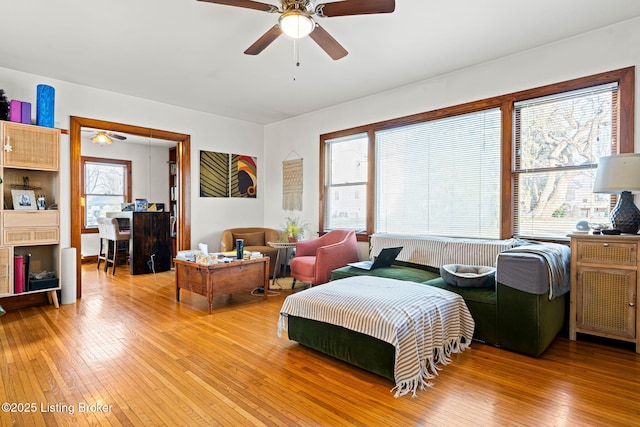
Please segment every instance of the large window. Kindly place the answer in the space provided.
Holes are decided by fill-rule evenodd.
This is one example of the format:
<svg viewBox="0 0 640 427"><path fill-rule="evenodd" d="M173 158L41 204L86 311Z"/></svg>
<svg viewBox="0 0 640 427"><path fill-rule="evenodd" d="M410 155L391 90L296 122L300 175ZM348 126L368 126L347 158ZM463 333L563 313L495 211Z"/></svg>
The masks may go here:
<svg viewBox="0 0 640 427"><path fill-rule="evenodd" d="M82 157L84 213L84 231L97 231L97 218L106 216L106 212L120 211L122 203L131 202L131 161L88 157Z"/></svg>
<svg viewBox="0 0 640 427"><path fill-rule="evenodd" d="M599 158L607 155L633 152L634 71L632 67L582 78L332 133L321 136L320 232L346 227L358 230L360 241L375 232L495 238L524 237L548 239L564 239L580 219L606 223L613 200L610 196L593 194L592 187Z"/></svg>
<svg viewBox="0 0 640 427"><path fill-rule="evenodd" d="M516 234L520 236L549 237L559 237L566 234L580 219L595 222L608 222L608 213L611 203L610 196L592 193L597 166L600 157L618 153L614 131L617 120L617 84L613 83L515 103L514 111L515 127L514 173L515 195L514 225Z"/></svg>

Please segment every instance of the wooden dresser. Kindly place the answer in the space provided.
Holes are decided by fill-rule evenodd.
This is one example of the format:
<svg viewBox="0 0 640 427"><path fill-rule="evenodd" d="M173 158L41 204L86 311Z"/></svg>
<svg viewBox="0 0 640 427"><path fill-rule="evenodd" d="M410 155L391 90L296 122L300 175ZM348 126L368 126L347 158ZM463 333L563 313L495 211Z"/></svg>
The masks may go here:
<svg viewBox="0 0 640 427"><path fill-rule="evenodd" d="M593 335L636 343L636 352L640 354L640 341L637 336L640 329L640 319L638 315L637 300L639 285L639 277L640 253L639 249L640 235L627 235L611 236L603 235L571 234L571 278L569 331L571 340L576 340L578 333Z"/></svg>

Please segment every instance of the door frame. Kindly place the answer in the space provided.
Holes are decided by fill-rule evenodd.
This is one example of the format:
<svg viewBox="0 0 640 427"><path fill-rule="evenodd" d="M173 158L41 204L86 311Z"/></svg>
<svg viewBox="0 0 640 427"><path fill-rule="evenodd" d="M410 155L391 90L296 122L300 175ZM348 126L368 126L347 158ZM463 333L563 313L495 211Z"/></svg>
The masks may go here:
<svg viewBox="0 0 640 427"><path fill-rule="evenodd" d="M81 298L82 292L81 267L82 213L82 191L81 187L82 177L81 159L82 127L125 133L138 136L172 141L176 141L176 160L178 167L178 188L177 250L189 248L191 244L191 176L190 135L168 131L82 117L71 116L69 129L70 139L70 146L71 234L71 246L76 248L76 291L77 298Z"/></svg>

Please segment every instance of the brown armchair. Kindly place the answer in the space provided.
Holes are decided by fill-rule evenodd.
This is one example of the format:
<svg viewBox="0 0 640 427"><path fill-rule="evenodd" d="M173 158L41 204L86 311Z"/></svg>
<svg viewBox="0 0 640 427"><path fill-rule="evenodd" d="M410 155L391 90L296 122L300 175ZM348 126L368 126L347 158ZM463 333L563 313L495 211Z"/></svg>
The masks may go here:
<svg viewBox="0 0 640 427"><path fill-rule="evenodd" d="M292 288L297 280L314 285L326 283L329 281L332 270L346 266L349 263L358 261L358 256L357 241L355 232L350 230L333 230L318 238L307 241L301 241L296 244L296 256L290 261L291 275L294 278Z"/></svg>
<svg viewBox="0 0 640 427"><path fill-rule="evenodd" d="M277 242L282 231L268 228L253 227L247 228L234 228L223 231L221 239L221 251L224 252L232 251L236 249L235 245L236 239L244 239L244 247L245 251L258 252L262 253L270 258L269 275L273 277L275 266L277 251L278 250L267 245L267 242Z"/></svg>

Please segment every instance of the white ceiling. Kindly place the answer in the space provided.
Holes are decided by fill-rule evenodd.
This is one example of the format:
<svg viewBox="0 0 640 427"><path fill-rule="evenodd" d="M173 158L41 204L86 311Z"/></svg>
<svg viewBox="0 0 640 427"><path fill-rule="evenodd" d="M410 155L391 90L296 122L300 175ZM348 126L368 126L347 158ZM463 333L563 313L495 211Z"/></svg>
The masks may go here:
<svg viewBox="0 0 640 427"><path fill-rule="evenodd" d="M640 0L396 0L396 11L391 14L318 18L318 22L349 51L349 56L334 62L309 37L298 42L300 67L295 66L294 41L283 35L257 56L243 55L244 50L277 22L277 15L246 9L191 0L64 0L0 0L3 18L0 30L0 67L12 69L233 118L267 124L422 80L629 19L640 15Z"/></svg>

